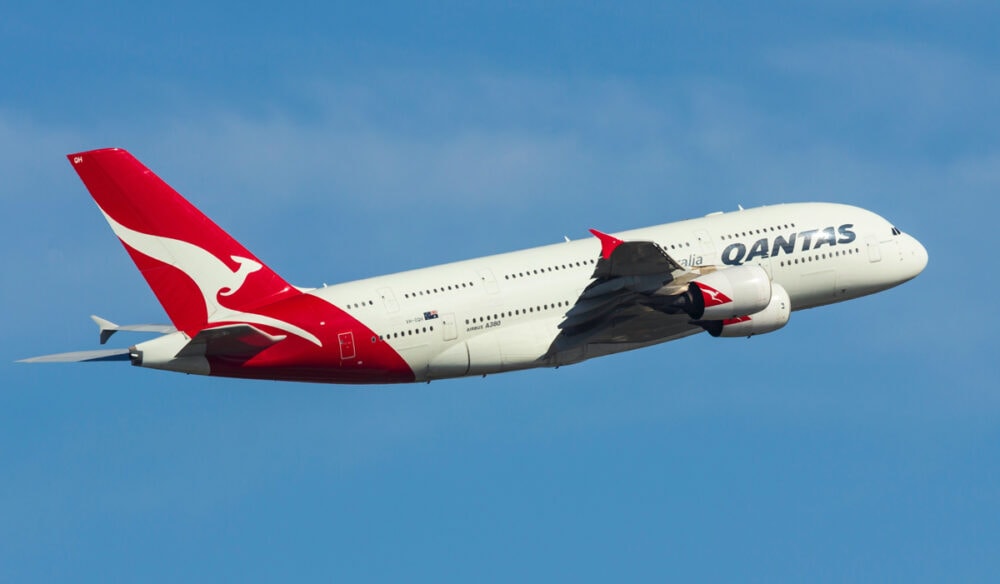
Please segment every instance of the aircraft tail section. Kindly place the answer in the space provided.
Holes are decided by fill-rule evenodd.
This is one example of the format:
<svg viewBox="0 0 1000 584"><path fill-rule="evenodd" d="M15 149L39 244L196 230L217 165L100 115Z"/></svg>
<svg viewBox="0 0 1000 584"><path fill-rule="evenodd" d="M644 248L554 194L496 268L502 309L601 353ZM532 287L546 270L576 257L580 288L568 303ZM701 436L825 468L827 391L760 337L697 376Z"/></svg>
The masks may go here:
<svg viewBox="0 0 1000 584"><path fill-rule="evenodd" d="M102 149L67 155L68 159L167 313L175 327L193 337L210 322L220 322L256 307L301 294L134 157L124 149Z"/></svg>

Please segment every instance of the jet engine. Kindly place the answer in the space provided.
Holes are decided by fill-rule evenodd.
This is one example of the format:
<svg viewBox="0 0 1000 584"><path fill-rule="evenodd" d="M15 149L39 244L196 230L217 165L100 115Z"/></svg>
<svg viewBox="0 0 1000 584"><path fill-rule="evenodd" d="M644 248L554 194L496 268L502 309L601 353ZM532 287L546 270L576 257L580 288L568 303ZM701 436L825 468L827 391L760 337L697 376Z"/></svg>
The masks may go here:
<svg viewBox="0 0 1000 584"><path fill-rule="evenodd" d="M771 300L764 309L756 313L723 320L699 321L696 322L714 337L749 337L756 334L762 334L774 331L783 327L789 320L791 308L790 298L787 292L780 284L771 283Z"/></svg>
<svg viewBox="0 0 1000 584"><path fill-rule="evenodd" d="M762 267L755 265L742 265L705 274L690 282L687 291L676 299L675 304L696 321L722 321L760 312L768 306L772 298L772 283L767 273Z"/></svg>

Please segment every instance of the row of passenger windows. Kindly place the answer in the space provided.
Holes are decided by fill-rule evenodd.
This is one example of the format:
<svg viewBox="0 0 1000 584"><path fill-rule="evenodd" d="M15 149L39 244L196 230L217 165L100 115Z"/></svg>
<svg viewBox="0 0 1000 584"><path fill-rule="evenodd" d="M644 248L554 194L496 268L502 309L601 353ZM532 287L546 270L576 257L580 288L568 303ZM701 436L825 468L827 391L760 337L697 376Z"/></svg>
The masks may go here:
<svg viewBox="0 0 1000 584"><path fill-rule="evenodd" d="M425 326L411 329L378 335L378 337L372 337L373 344L377 340L383 340L392 339L428 333L434 331L434 326Z"/></svg>
<svg viewBox="0 0 1000 584"><path fill-rule="evenodd" d="M590 259L519 272L504 275L505 280L509 280L556 271L596 264L596 259ZM415 291L404 293L405 299L473 287L475 282L463 282L429 289ZM729 240L743 236L744 237L767 232L773 232L783 229L790 229L795 228L795 223L771 226L749 231L733 233L720 236L720 240ZM368 300L346 305L348 309L374 304L372 300ZM669 249L673 250L690 247L690 242L669 244Z"/></svg>
<svg viewBox="0 0 1000 584"><path fill-rule="evenodd" d="M518 309L476 317L465 320L465 324L468 325L499 320L502 318L506 318L558 308L569 307L570 301L560 301L552 304L545 304L523 309Z"/></svg>
<svg viewBox="0 0 1000 584"><path fill-rule="evenodd" d="M769 232L775 232L781 230L786 230L795 228L795 224L793 223L781 225L772 226L756 229L757 230L752 229L748 231L732 233L733 234L727 234L720 236L720 240L724 241L736 238L763 234Z"/></svg>
<svg viewBox="0 0 1000 584"><path fill-rule="evenodd" d="M557 265L519 272L505 275L505 279L507 280L532 276L560 270L565 270L577 267L582 267L596 263L596 259L590 259L592 260L587 260L572 262L565 264Z"/></svg>
<svg viewBox="0 0 1000 584"><path fill-rule="evenodd" d="M859 248L850 248L842 250L837 250L833 252L809 255L802 258L795 258L781 261L780 266L785 267L783 266L829 259L843 255L851 255L861 253Z"/></svg>
<svg viewBox="0 0 1000 584"><path fill-rule="evenodd" d="M505 280L510 280L544 274L550 272L571 269L575 267L583 267L596 264L597 258L594 259L584 260L546 267L507 274L504 277ZM681 244L670 244L669 248L674 250L690 246L690 242L685 242Z"/></svg>
<svg viewBox="0 0 1000 584"><path fill-rule="evenodd" d="M474 287L474 282L464 282L448 285L447 286L443 285L437 288L434 288L404 293L404 298L408 299L414 297L440 293L442 292Z"/></svg>
<svg viewBox="0 0 1000 584"><path fill-rule="evenodd" d="M504 275L505 280L509 280L579 267L596 264L596 259L590 259L519 272ZM463 282L429 289L404 293L405 299L473 287L475 282ZM795 228L795 223L768 227L749 231L724 235L719 238L722 240L730 239L767 232L773 232L778 230ZM346 305L348 309L354 309L362 306L375 304L371 300ZM669 249L674 250L690 246L689 242L674 244L669 244Z"/></svg>

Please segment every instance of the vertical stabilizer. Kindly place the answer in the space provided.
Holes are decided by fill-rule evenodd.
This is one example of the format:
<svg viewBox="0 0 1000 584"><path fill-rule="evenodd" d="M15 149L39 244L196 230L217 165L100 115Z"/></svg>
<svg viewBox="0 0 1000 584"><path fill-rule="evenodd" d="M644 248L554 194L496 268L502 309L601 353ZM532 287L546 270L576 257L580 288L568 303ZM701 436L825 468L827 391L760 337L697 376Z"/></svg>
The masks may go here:
<svg viewBox="0 0 1000 584"><path fill-rule="evenodd" d="M129 153L121 149L102 149L68 155L69 160L178 330L193 336L209 322L221 322L244 311L301 294Z"/></svg>

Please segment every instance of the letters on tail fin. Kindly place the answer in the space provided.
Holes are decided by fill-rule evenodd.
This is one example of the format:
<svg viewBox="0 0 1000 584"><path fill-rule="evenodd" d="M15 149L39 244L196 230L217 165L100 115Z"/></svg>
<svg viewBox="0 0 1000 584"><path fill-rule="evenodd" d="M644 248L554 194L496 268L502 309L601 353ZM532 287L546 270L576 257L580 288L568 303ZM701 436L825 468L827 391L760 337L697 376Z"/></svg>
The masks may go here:
<svg viewBox="0 0 1000 584"><path fill-rule="evenodd" d="M254 308L301 294L129 153L122 149L103 149L67 155L69 160L114 231L123 244L177 329L193 336L209 323L229 321L255 322L285 329L318 343L313 336L291 325L250 312Z"/></svg>

